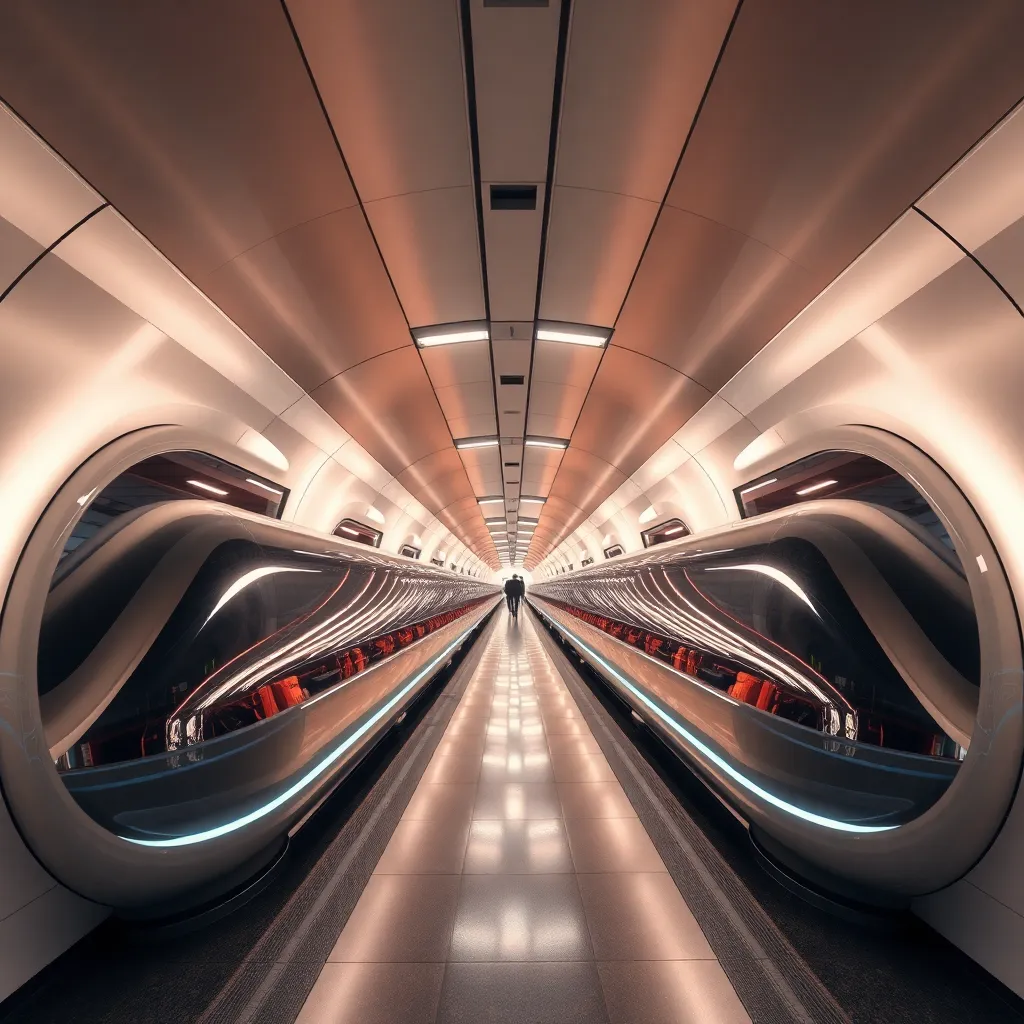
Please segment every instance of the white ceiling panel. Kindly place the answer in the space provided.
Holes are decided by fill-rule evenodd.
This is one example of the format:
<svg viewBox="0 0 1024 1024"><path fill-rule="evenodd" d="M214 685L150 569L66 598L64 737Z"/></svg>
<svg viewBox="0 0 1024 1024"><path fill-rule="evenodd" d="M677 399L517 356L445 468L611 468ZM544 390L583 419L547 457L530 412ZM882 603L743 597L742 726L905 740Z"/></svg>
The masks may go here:
<svg viewBox="0 0 1024 1024"><path fill-rule="evenodd" d="M480 146L481 176L485 181L538 182L546 179L557 45L560 3L551 3L545 7L483 7L483 0L472 0L472 27Z"/></svg>
<svg viewBox="0 0 1024 1024"><path fill-rule="evenodd" d="M537 208L533 210L492 210L489 206L489 181L482 184L484 195L484 220L489 298L492 319L511 321L532 320L535 312L543 205L544 184L537 185Z"/></svg>
<svg viewBox="0 0 1024 1024"><path fill-rule="evenodd" d="M556 186L553 195L548 235L541 309L541 318L609 327L614 325L657 214L659 204L649 200L573 187Z"/></svg>
<svg viewBox="0 0 1024 1024"><path fill-rule="evenodd" d="M433 346L422 349L422 356L432 384L436 388L450 387L456 384L486 382L490 384L491 378L490 359L487 341L473 341L447 345Z"/></svg>
<svg viewBox="0 0 1024 1024"><path fill-rule="evenodd" d="M413 327L482 319L485 315L479 252L479 236L473 189L468 185L395 196L366 204L366 213L409 322Z"/></svg>

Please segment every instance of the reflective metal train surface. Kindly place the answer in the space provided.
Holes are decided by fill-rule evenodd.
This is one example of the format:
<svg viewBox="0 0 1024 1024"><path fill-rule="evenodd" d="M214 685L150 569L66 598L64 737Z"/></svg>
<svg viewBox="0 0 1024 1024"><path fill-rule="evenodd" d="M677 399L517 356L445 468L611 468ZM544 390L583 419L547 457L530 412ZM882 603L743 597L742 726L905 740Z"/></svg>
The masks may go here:
<svg viewBox="0 0 1024 1024"><path fill-rule="evenodd" d="M1022 754L1020 640L1012 601L997 559L965 505L950 487L946 498L954 507L948 546L893 510L853 500L813 501L747 520L742 525L651 549L642 554L539 583L529 591L534 606L564 640L751 825L759 844L807 879L863 899L887 901L936 890L962 876L986 850L1001 825L1016 789ZM984 587L972 589L962 564L967 557L982 567Z"/></svg>
<svg viewBox="0 0 1024 1024"><path fill-rule="evenodd" d="M149 505L115 519L61 560L47 589L45 572L25 581L19 648L5 650L6 683L0 746L6 795L20 830L37 856L64 884L95 901L121 908L155 907L233 887L279 850L289 830L397 719L495 606L496 586L208 501L178 500ZM48 514L51 524L63 521L59 498Z"/></svg>

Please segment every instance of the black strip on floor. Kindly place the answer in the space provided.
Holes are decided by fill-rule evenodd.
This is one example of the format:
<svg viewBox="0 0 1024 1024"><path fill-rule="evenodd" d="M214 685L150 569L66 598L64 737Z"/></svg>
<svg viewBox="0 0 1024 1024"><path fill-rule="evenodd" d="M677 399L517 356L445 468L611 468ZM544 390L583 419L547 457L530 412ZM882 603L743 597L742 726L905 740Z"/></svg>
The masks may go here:
<svg viewBox="0 0 1024 1024"><path fill-rule="evenodd" d="M291 851L278 876L262 893L230 916L196 932L173 938L129 928L112 919L102 925L0 1006L2 1024L182 1024L239 1024L244 1021L284 1024L294 1021L409 801L481 657L495 622L493 616L453 660L453 669L431 684L407 715L364 760L294 838Z"/></svg>
<svg viewBox="0 0 1024 1024"><path fill-rule="evenodd" d="M801 901L761 869L746 832L704 785L656 735L634 721L624 703L598 675L567 652L538 615L539 632L622 785L755 1023L786 1020L845 1021L863 1024L1024 1024L1024 1002L935 932L913 917L888 931L856 925ZM748 955L735 960L716 945L722 925L691 877L707 870L773 961L774 968L802 1003L809 1017L771 1015L780 1012L775 996L757 991L765 973ZM696 872L680 850L673 851L666 819L676 825L696 856Z"/></svg>

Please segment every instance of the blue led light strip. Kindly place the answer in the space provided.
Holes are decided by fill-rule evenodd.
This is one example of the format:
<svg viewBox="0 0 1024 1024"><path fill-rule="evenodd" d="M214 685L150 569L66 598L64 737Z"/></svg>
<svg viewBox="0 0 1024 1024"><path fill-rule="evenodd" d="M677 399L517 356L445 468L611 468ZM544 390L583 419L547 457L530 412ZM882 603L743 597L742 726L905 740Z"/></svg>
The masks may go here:
<svg viewBox="0 0 1024 1024"><path fill-rule="evenodd" d="M597 663L693 748L719 768L741 786L762 800L787 813L814 824L837 831L862 834L888 831L900 827L895 825L881 826L858 825L826 817L799 807L771 793L744 775L666 712L599 655L588 647L579 637L545 614L546 618L584 652Z"/></svg>
<svg viewBox="0 0 1024 1024"><path fill-rule="evenodd" d="M241 829L266 816L289 801L321 776L347 751L385 716L426 676L431 673L468 635L476 625L464 632L422 670L369 719L305 775L285 791L266 804L239 818L211 829L190 835L156 840L146 840L123 836L118 837L134 844L148 847L167 848L188 846L208 841Z"/></svg>

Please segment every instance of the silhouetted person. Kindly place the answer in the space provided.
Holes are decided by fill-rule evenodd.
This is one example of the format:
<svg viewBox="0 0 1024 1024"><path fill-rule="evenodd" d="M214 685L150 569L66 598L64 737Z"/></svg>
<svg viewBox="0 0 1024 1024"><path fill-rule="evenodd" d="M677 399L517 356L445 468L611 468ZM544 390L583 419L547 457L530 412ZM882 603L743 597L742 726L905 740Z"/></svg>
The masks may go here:
<svg viewBox="0 0 1024 1024"><path fill-rule="evenodd" d="M512 579L508 582L511 584L510 603L510 608L513 618L517 619L519 606L520 602L525 595L525 583L517 574L513 574Z"/></svg>
<svg viewBox="0 0 1024 1024"><path fill-rule="evenodd" d="M516 596L518 589L516 583L516 577L514 576L506 581L503 588L507 606L510 614L516 618L518 602Z"/></svg>

